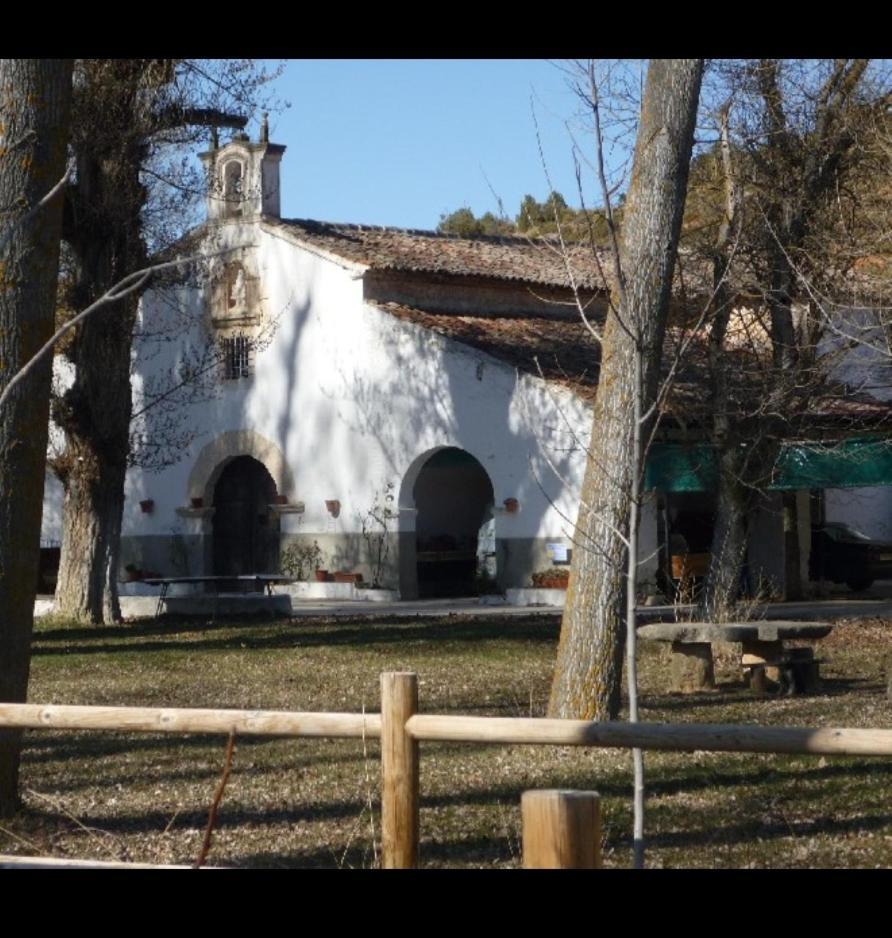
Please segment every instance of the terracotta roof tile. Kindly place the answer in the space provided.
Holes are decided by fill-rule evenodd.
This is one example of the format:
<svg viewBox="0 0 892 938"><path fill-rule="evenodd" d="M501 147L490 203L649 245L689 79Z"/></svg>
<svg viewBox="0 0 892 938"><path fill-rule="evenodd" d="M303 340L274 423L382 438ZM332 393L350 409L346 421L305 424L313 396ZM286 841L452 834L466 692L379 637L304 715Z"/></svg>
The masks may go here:
<svg viewBox="0 0 892 938"><path fill-rule="evenodd" d="M266 220L270 224L284 227L297 238L344 259L377 270L411 271L462 276L473 276L554 286L568 286L568 269L557 242L543 239L530 240L522 237L486 237L466 238L429 231L388 228L297 219L280 221ZM591 290L604 289L605 282L590 248L582 243L568 246L569 265L579 287ZM600 262L605 263L607 255L603 251L598 253Z"/></svg>
<svg viewBox="0 0 892 938"><path fill-rule="evenodd" d="M469 316L428 312L394 303L373 303L377 307L402 320L409 321L490 355L521 371L564 386L583 399L593 401L597 387L600 355L599 347L582 322L534 317ZM892 404L878 401L865 394L856 394L841 384L827 384L805 389L798 404L799 416L818 431L822 425L865 429L886 427L892 420ZM679 416L694 424L710 420L710 404L706 336L692 342L683 358L664 409L667 416ZM759 395L765 388L767 362L757 353L739 348L731 353L735 363L729 388L734 406L742 416L757 412ZM671 328L667 333L663 367L665 371L672 360L683 331Z"/></svg>
<svg viewBox="0 0 892 938"><path fill-rule="evenodd" d="M520 370L569 387L581 397L593 398L597 386L600 353L598 345L580 321L557 320L553 318L476 316L431 313L393 303L372 304L401 319L409 321L493 356Z"/></svg>

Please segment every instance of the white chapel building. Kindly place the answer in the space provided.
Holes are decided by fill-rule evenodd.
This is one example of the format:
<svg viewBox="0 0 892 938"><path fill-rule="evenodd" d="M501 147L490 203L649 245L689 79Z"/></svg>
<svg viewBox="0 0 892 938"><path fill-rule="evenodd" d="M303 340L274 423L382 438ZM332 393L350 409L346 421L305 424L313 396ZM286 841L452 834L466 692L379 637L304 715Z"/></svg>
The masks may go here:
<svg viewBox="0 0 892 938"><path fill-rule="evenodd" d="M134 414L162 387L213 352L212 385L174 411L163 406L145 411L137 434L153 468L133 467L127 477L121 562L123 567L174 576L274 572L289 543L319 544L318 567L333 572L350 572L399 590L402 597L471 593L480 575L493 577L500 588L529 585L532 572L568 562L590 424L597 358L572 302L564 261L551 250L520 238L463 239L436 233L281 219L278 170L286 147L270 143L263 131L257 143L243 135L201 156L214 181L202 236L208 271L186 283L155 288L143 297L134 355ZM58 542L61 493L57 482L49 479L42 543ZM597 304L603 300L590 272L579 269L582 291ZM159 460L150 458L155 446L169 450Z"/></svg>

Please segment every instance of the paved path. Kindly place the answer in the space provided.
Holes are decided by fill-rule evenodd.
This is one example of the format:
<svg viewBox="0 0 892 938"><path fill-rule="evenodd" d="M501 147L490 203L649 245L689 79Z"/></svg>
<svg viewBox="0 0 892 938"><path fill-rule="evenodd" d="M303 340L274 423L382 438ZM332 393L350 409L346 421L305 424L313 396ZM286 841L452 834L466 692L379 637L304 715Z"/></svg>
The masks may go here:
<svg viewBox="0 0 892 938"><path fill-rule="evenodd" d="M401 618L426 617L440 617L449 615L516 616L536 615L558 617L562 608L553 606L511 606L504 604L481 603L475 598L421 600L389 603L333 600L293 600L293 616L301 618L323 616L343 617L366 616ZM865 617L892 618L892 581L882 581L862 594L842 593L824 599L793 603L772 603L755 610L753 618L809 620L833 620L842 618ZM154 615L157 597L122 597L122 609L126 617ZM681 607L677 610L671 605L639 607L640 618L645 621L675 621L677 611L687 611L693 607ZM42 596L35 603L35 615L44 615L52 609L52 597Z"/></svg>

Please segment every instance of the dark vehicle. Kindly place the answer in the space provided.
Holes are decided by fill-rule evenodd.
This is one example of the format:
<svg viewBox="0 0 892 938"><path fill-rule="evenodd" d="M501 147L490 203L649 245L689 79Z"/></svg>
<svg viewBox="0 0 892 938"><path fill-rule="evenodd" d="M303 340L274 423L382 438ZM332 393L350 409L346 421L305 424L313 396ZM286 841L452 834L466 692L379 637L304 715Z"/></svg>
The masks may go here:
<svg viewBox="0 0 892 938"><path fill-rule="evenodd" d="M814 580L824 579L837 583L845 583L853 590L867 589L876 579L892 579L892 543L875 541L844 523L831 522L812 529L811 551L809 567L810 578Z"/></svg>

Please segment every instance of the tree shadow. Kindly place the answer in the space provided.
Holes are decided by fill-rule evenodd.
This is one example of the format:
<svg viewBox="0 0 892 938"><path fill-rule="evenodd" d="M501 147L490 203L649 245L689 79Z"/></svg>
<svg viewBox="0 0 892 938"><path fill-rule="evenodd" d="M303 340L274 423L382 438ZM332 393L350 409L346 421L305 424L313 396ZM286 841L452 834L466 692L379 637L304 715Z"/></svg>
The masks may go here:
<svg viewBox="0 0 892 938"><path fill-rule="evenodd" d="M232 630L232 624L221 623L189 625L172 634L192 635L209 633L204 640L172 639L168 628L149 626L136 632L136 636L150 637L163 634L166 639L155 642L134 640L133 630L103 627L93 629L57 630L39 635L32 656L110 654L125 652L182 651L268 650L296 647L365 647L410 642L441 642L441 652L449 654L451 643L477 643L494 641L524 644L534 643L549 644L557 641L558 627L557 621L542 621L543 616L520 621L462 619L455 617L442 620L411 620L399 624L370 622L364 619L342 619L329 626L305 625L293 619L272 634L265 634L262 624L255 633L240 627L236 634L214 637ZM120 642L108 641L110 637L128 639Z"/></svg>

